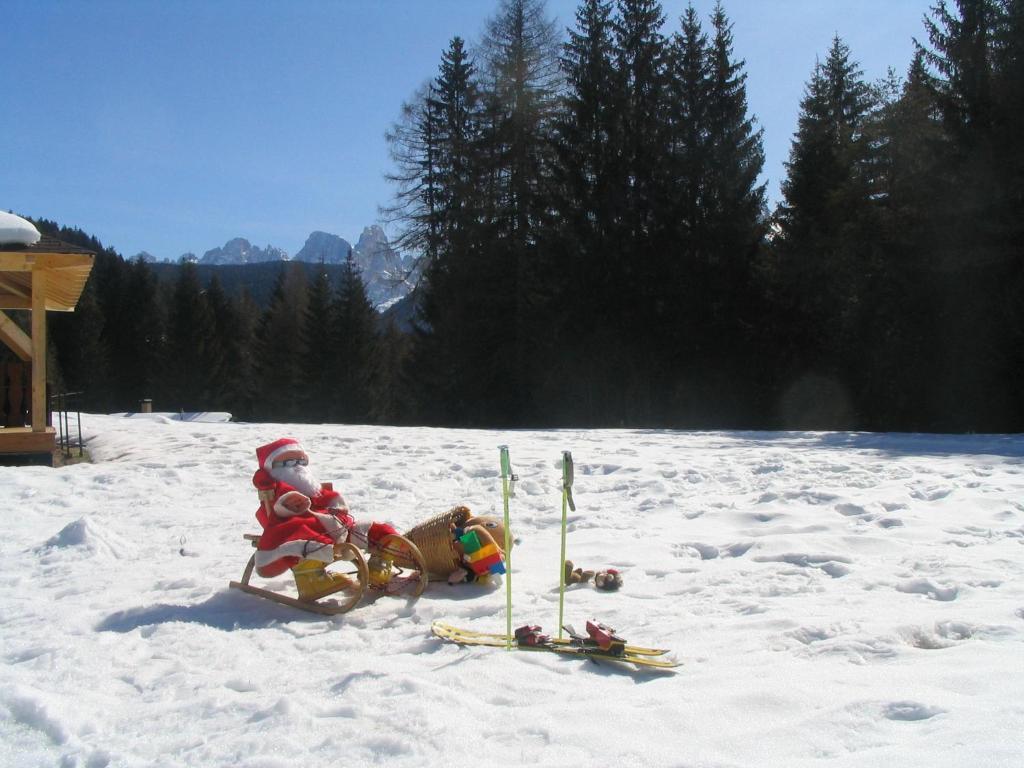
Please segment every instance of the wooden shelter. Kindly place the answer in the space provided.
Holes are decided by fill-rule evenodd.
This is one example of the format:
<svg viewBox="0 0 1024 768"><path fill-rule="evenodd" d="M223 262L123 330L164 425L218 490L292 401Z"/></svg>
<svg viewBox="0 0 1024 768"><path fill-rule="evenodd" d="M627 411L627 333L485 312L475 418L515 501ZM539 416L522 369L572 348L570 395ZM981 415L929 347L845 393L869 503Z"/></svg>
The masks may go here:
<svg viewBox="0 0 1024 768"><path fill-rule="evenodd" d="M51 464L55 445L55 430L47 424L49 413L46 388L46 311L74 311L93 266L94 253L46 236L33 245L0 245L0 340L14 352L20 362L0 366L0 460L0 464L36 460ZM28 310L31 315L31 336L27 335L3 310Z"/></svg>

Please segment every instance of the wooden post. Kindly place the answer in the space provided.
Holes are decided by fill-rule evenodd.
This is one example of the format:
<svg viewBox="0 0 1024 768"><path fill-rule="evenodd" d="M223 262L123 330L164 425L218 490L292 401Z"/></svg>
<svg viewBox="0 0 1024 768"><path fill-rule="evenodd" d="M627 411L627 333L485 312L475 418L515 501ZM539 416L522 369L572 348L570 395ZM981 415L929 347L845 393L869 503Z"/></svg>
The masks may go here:
<svg viewBox="0 0 1024 768"><path fill-rule="evenodd" d="M31 334L33 358L32 373L32 431L37 432L45 432L48 410L46 399L46 316L45 295L47 271L37 268L32 271L32 295Z"/></svg>
<svg viewBox="0 0 1024 768"><path fill-rule="evenodd" d="M24 380L24 363L7 363L7 372L8 384L6 394L8 408L6 420L3 425L9 427L17 427L24 428L27 410L24 398L25 393ZM0 385L0 392L4 389Z"/></svg>

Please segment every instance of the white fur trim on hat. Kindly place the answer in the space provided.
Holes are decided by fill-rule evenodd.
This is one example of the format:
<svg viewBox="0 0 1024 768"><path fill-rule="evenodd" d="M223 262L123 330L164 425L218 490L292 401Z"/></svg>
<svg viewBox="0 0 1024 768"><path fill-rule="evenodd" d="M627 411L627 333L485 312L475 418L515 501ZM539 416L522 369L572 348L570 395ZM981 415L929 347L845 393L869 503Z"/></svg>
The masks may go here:
<svg viewBox="0 0 1024 768"><path fill-rule="evenodd" d="M305 454L304 449L298 441L290 441L279 446L268 454L264 461L263 469L270 473L273 463L277 458L285 453L297 451Z"/></svg>

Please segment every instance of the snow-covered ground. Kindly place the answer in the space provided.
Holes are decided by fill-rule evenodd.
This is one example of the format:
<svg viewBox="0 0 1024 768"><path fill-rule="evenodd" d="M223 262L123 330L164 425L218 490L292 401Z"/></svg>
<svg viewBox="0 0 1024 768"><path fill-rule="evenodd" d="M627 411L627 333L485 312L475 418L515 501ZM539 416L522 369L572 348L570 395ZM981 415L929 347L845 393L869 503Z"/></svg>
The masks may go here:
<svg viewBox="0 0 1024 768"><path fill-rule="evenodd" d="M58 468L0 468L5 535L0 543L0 766L446 766L1024 766L1024 437L591 431L503 432L302 425L246 425L155 417L83 416L93 462ZM321 479L333 479L359 518L389 519L403 529L460 501L480 512L501 513L498 445L507 443L520 481L513 505L514 623L557 624L561 450L574 452L577 511L569 517L568 557L585 568L618 567L626 582L618 594L575 585L566 592L566 620L578 625L597 616L638 644L670 646L683 664L676 673L649 673L549 654L459 647L431 637L432 620L496 632L505 629L504 588L432 586L417 602L383 597L333 619L304 614L228 588L250 556L241 534L255 530L254 448L283 435L302 440ZM288 578L268 583L287 590Z"/></svg>

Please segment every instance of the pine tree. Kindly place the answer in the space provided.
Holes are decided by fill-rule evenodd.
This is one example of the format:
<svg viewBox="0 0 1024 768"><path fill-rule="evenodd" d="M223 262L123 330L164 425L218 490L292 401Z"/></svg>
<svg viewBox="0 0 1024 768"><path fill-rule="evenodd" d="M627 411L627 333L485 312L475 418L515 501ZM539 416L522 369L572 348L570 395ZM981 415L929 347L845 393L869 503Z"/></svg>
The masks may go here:
<svg viewBox="0 0 1024 768"><path fill-rule="evenodd" d="M935 355L928 341L935 323L937 286L930 266L937 246L933 232L932 209L942 170L937 160L944 137L922 53L914 57L904 82L892 72L876 87L880 105L866 126L865 135L872 147L870 185L874 192L875 231L868 241L878 243L883 257L867 266L857 334L859 338L857 399L863 428L920 430L933 424L925 394L937 376Z"/></svg>
<svg viewBox="0 0 1024 768"><path fill-rule="evenodd" d="M628 186L620 156L626 92L616 65L615 29L612 3L605 0L586 0L576 11L576 28L570 30L562 55L562 67L567 84L563 107L555 122L556 159L553 170L552 203L558 224L550 229L545 247L558 254L549 280L556 309L549 321L544 337L558 342L541 360L544 376L539 383L538 400L550 409L542 417L557 423L616 423L624 410L619 390L632 368L625 342L617 339L622 321L633 313L633 303L623 288L626 279L622 211Z"/></svg>
<svg viewBox="0 0 1024 768"><path fill-rule="evenodd" d="M496 147L497 167L492 170L500 186L497 208L500 231L512 241L513 251L521 253L533 242L533 234L543 222L545 183L550 166L550 134L560 86L559 43L554 23L548 16L543 0L502 0L496 13L489 21L482 46L482 53L486 69L486 95L497 122L489 139Z"/></svg>
<svg viewBox="0 0 1024 768"><path fill-rule="evenodd" d="M387 322L378 336L375 353L370 364L369 378L370 382L369 388L372 394L369 416L372 423L393 424L404 423L413 415L409 408L409 383L406 378L407 364L411 339L409 335L402 333L393 322Z"/></svg>
<svg viewBox="0 0 1024 768"><path fill-rule="evenodd" d="M993 77L994 53L1002 12L999 0L956 0L958 14L951 13L945 0L939 0L934 9L935 18L925 18L926 26L932 49L920 47L930 64L937 69L940 76L936 83L936 91L947 131L953 137L956 147L964 154L988 149L983 145L991 140L993 121Z"/></svg>
<svg viewBox="0 0 1024 768"><path fill-rule="evenodd" d="M215 328L213 318L200 285L195 265L189 262L182 262L168 307L166 337L162 352L159 398L171 410L207 410L213 407L217 380L222 365L219 348L215 343Z"/></svg>
<svg viewBox="0 0 1024 768"><path fill-rule="evenodd" d="M807 244L816 239L825 242L839 235L852 210L859 209L866 198L864 183L869 147L864 138L864 130L872 108L871 96L858 65L850 60L849 48L836 36L825 63L816 66L802 102L798 129L787 164L788 176L783 185L784 201L780 210L780 224L785 241L797 246Z"/></svg>
<svg viewBox="0 0 1024 768"><path fill-rule="evenodd" d="M305 359L302 353L302 323L306 306L307 276L299 263L282 265L270 302L259 323L255 343L256 348L255 373L256 381L254 411L260 419L270 421L299 421L303 413L303 403L308 369L319 362Z"/></svg>
<svg viewBox="0 0 1024 768"><path fill-rule="evenodd" d="M662 328L658 345L668 353L661 356L664 371L659 378L673 382L672 389L658 396L670 398L672 411L688 419L691 414L685 411L703 410L708 404L694 391L700 388L695 380L708 372L705 346L720 341L713 338L712 295L713 286L711 251L713 234L708 229L706 196L711 171L708 130L711 80L707 38L694 7L690 4L680 20L680 31L674 35L669 46L669 62L666 93L668 144L665 161L669 172L669 183L665 185L663 195L668 204L659 213L658 227L666 229L665 258L659 260L658 305L665 307L657 315L657 327Z"/></svg>
<svg viewBox="0 0 1024 768"><path fill-rule="evenodd" d="M704 201L709 229L714 232L714 241L719 249L718 258L745 266L763 236L766 199L765 184L757 184L764 165L763 130L755 128L756 120L749 115L746 94L744 61L734 59L732 27L719 1L712 14L714 37L708 50L709 68L709 102L707 111L709 156L709 175Z"/></svg>
<svg viewBox="0 0 1024 768"><path fill-rule="evenodd" d="M697 261L706 262L708 255L707 209L708 176L712 170L708 148L708 131L711 79L708 43L694 7L690 4L682 17L681 31L673 37L671 74L669 78L670 152L674 182L673 209L679 226L674 239L683 245L675 272L677 281L684 278L680 271L691 271Z"/></svg>
<svg viewBox="0 0 1024 768"><path fill-rule="evenodd" d="M670 81L677 221L681 224L676 237L680 256L676 265L675 333L670 346L677 354L673 375L682 383L673 394L672 412L686 419L686 424L721 424L740 417L745 404L765 383L751 375L752 363L762 352L750 330L758 325L762 311L753 281L753 272L764 230L765 187L757 182L764 163L761 133L748 113L743 62L734 60L731 24L719 2L711 15L713 38L706 36L692 6L688 7L673 43L673 76Z"/></svg>
<svg viewBox="0 0 1024 768"><path fill-rule="evenodd" d="M411 364L424 419L441 419L445 404L453 401L459 396L454 390L464 383L449 374L458 361L465 363L470 354L464 342L467 328L472 328L479 316L470 302L479 295L490 251L484 246L491 224L484 212L483 176L485 172L480 153L481 105L475 78L475 69L461 39L456 36L444 52L437 77L428 87L417 111L418 142L404 144L407 182L399 191L399 204L403 189L418 189L418 212L407 207L401 214L408 242L420 243L425 263L417 293L416 342Z"/></svg>
<svg viewBox="0 0 1024 768"><path fill-rule="evenodd" d="M430 87L424 87L402 106L400 118L386 134L391 159L396 169L385 176L395 187L395 202L382 210L388 220L400 222L402 229L394 244L396 248L406 249L421 254L421 260L428 266L438 258L443 240L443 220L441 179L439 170L441 131L435 100L430 96Z"/></svg>
<svg viewBox="0 0 1024 768"><path fill-rule="evenodd" d="M475 80L475 67L461 38L455 37L443 54L439 72L430 89L429 107L437 122L437 150L436 157L441 238L441 248L446 249L448 258L469 250L479 221L478 201L479 183L478 153L480 108L480 97Z"/></svg>
<svg viewBox="0 0 1024 768"><path fill-rule="evenodd" d="M935 18L926 18L926 27L931 47L917 46L937 75L930 80L947 138L941 160L948 170L944 186L937 201L943 210L938 223L946 231L947 257L955 261L968 250L977 258L990 259L998 235L992 213L998 186L996 182L996 158L993 139L995 106L993 95L995 52L1000 16L999 0L956 0L957 13L950 12L945 0L940 0L934 8Z"/></svg>
<svg viewBox="0 0 1024 768"><path fill-rule="evenodd" d="M854 349L865 291L865 279L880 258L875 235L872 144L867 128L874 110L874 98L847 46L836 36L826 61L816 66L801 105L799 124L787 165L788 175L782 187L784 200L776 217L781 231L776 241L781 271L777 295L781 300L781 314L790 314L785 334L791 346L785 353L791 376L812 371L827 378L843 396L831 398L838 404L827 413L818 414L824 425L836 427L851 424L854 419L851 370L856 370L862 349Z"/></svg>
<svg viewBox="0 0 1024 768"><path fill-rule="evenodd" d="M616 66L622 87L621 142L622 175L625 185L621 211L622 235L620 255L624 277L621 287L630 313L619 318L616 345L629 351L629 360L621 381L616 383L621 399L621 410L613 419L635 424L654 423L658 418L656 402L662 399L653 384L668 379L657 367L666 341L658 332L672 313L675 281L669 277L677 274L670 200L672 179L669 157L668 85L670 57L667 43L661 31L665 21L661 5L655 0L618 0L615 27Z"/></svg>
<svg viewBox="0 0 1024 768"><path fill-rule="evenodd" d="M485 241L490 273L502 275L501 283L470 318L474 325L471 342L475 357L484 362L470 412L484 405L493 410L495 402L505 407L496 418L505 423L520 421L532 406L530 394L535 373L533 344L544 325L544 311L550 297L547 289L550 266L543 262L537 239L546 226L549 212L548 193L551 178L553 122L561 80L559 66L559 38L542 0L503 0L488 24L482 45L486 114L483 123L483 156L490 185L485 211L491 212L492 236ZM494 326L501 324L504 338L495 339Z"/></svg>
<svg viewBox="0 0 1024 768"><path fill-rule="evenodd" d="M260 311L245 291L238 299L231 299L226 295L215 272L205 292L213 323L213 342L219 350L219 365L217 378L214 385L213 407L229 412L239 419L251 419L254 391L253 371L254 359L254 334Z"/></svg>
<svg viewBox="0 0 1024 768"><path fill-rule="evenodd" d="M999 159L1000 184L1004 192L1002 213L1007 223L1007 237L1013 242L1021 243L1024 226L1024 156L1024 147L1019 139L1024 121L1024 0L1003 0L1003 11L996 31L993 97L995 106L993 117L994 152Z"/></svg>
<svg viewBox="0 0 1024 768"><path fill-rule="evenodd" d="M342 423L367 423L372 420L372 411L374 394L371 389L373 364L377 346L376 313L367 296L363 281L350 248L342 275L334 311L337 337L335 350L339 364L339 368L333 390L333 412Z"/></svg>
<svg viewBox="0 0 1024 768"><path fill-rule="evenodd" d="M665 158L668 154L667 117L668 101L667 97L669 54L666 41L661 32L665 20L660 3L655 0L618 0L618 15L615 25L616 63L624 90L624 106L620 131L625 143L620 150L623 156L627 189L623 213L627 242L631 244L633 253L626 255L636 286L650 286L659 269L654 265L654 274L641 273L641 254L650 253L658 227L659 211L665 184Z"/></svg>
<svg viewBox="0 0 1024 768"><path fill-rule="evenodd" d="M998 166L1000 191L999 214L1003 250L1008 262L1006 271L1001 277L1004 291L999 301L1002 308L1000 320L1005 329L1004 349L1005 355L1004 380L1010 382L1020 382L1024 376L1024 147L1020 138L1024 130L1024 0L1004 0L1005 14L997 36L996 75L994 86L994 150L999 160ZM1024 405L1018 396L1015 408L1009 415L1000 429L1016 432L1024 430Z"/></svg>
<svg viewBox="0 0 1024 768"><path fill-rule="evenodd" d="M304 417L315 422L328 420L336 386L336 378L343 363L337 354L338 344L331 331L333 330L330 281L322 264L309 287L306 310L302 319L301 334L302 358L311 363L307 368L302 393L304 401L302 405Z"/></svg>
<svg viewBox="0 0 1024 768"><path fill-rule="evenodd" d="M569 31L569 39L563 46L562 66L567 82L564 104L555 123L557 161L554 168L557 177L554 200L565 235L563 246L578 253L572 269L588 265L588 271L615 282L614 276L606 274L614 270L615 262L607 257L616 250L611 244L617 239L617 222L623 186L618 178L617 155L620 140L622 87L615 68L614 55L612 4L604 0L585 0L576 13L577 29Z"/></svg>
<svg viewBox="0 0 1024 768"><path fill-rule="evenodd" d="M103 338L109 352L112 409L136 410L141 399L153 397L160 385L160 368L164 338L165 312L155 276L149 266L141 258L125 264L122 279L111 289L114 293L110 309L105 311L107 318L103 331ZM156 407L170 407L166 404L156 403Z"/></svg>
<svg viewBox="0 0 1024 768"><path fill-rule="evenodd" d="M920 47L935 76L931 80L946 136L940 161L946 172L937 191L934 224L939 237L936 259L944 271L938 287L944 310L937 314L936 325L944 340L946 371L936 386L937 408L955 429L1004 430L1007 424L1021 425L1024 413L1011 380L1021 370L1020 333L1021 301L1011 286L1024 287L1024 267L1020 262L1023 207L1021 203L1020 79L1013 88L1014 61L1020 60L1021 3L1007 0L957 0L955 13L941 0L926 23L931 48Z"/></svg>

